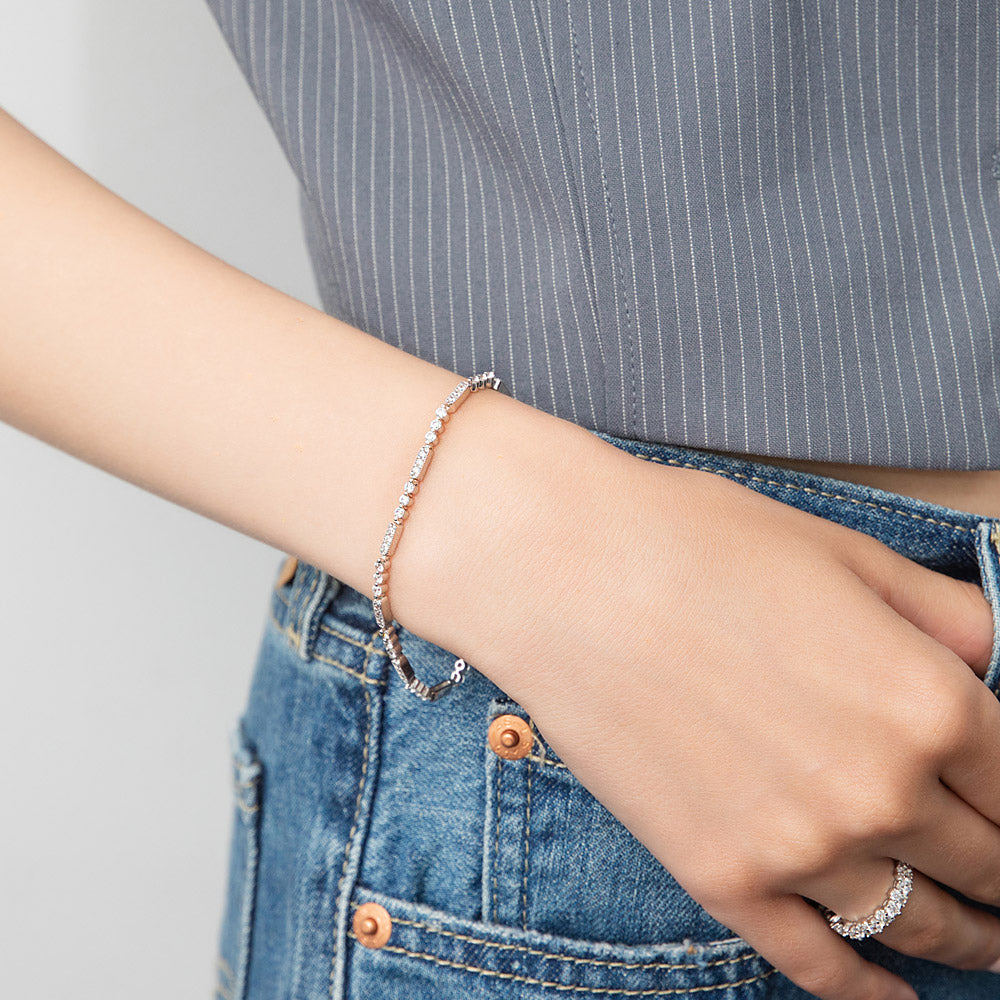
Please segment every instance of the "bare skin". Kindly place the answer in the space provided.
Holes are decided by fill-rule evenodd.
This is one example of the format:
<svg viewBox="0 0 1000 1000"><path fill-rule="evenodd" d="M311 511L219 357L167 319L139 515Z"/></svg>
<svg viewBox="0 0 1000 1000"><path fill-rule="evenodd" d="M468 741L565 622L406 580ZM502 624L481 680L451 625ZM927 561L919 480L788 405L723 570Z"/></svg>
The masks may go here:
<svg viewBox="0 0 1000 1000"><path fill-rule="evenodd" d="M980 682L992 649L992 614L981 590L913 563L868 536L780 503L711 473L654 465L625 453L575 425L494 392L472 396L447 429L392 568L394 612L400 623L472 662L525 707L579 780L635 834L699 902L806 990L825 1000L877 1000L915 996L902 980L861 959L802 897L854 916L871 910L897 856L919 871L911 905L881 937L889 947L963 968L989 968L1000 961L1000 921L947 895L932 878L983 902L1000 904L1000 705ZM459 378L284 295L195 247L97 184L5 114L0 117L0 418L36 437L199 513L311 562L367 593L374 554L429 415ZM728 697L733 667L739 670L741 698Z"/></svg>

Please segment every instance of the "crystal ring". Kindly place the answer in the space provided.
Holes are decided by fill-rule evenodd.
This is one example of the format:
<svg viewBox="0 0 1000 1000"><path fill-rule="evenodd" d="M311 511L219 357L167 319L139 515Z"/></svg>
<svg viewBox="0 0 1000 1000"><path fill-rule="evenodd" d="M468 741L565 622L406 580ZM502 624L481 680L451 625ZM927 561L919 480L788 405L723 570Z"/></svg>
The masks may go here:
<svg viewBox="0 0 1000 1000"><path fill-rule="evenodd" d="M894 879L883 903L871 915L859 920L849 920L824 907L823 912L832 928L843 937L858 940L864 939L884 931L901 912L906 904L912 887L913 871L909 865L901 861L896 861Z"/></svg>

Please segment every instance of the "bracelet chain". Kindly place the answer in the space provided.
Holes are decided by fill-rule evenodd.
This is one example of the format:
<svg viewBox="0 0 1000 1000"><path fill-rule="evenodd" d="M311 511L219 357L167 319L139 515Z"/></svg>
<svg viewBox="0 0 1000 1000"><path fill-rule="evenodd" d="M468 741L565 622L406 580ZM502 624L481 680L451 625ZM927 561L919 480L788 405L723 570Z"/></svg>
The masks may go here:
<svg viewBox="0 0 1000 1000"><path fill-rule="evenodd" d="M437 409L415 459L391 520L383 538L375 564L372 592L373 607L380 635L391 663L409 691L425 701L432 702L463 681L469 664L461 657L456 658L449 678L431 686L417 678L401 647L395 623L389 608L388 585L390 562L398 545L403 526L431 459L434 448L449 419L471 393L483 388L502 389L502 383L492 370L465 379L456 386Z"/></svg>

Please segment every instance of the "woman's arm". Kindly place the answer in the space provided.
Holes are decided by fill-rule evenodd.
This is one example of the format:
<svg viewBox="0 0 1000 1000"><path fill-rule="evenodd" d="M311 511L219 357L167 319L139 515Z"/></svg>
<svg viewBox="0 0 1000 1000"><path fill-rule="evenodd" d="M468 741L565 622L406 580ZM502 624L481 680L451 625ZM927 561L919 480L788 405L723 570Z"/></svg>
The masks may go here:
<svg viewBox="0 0 1000 1000"><path fill-rule="evenodd" d="M202 250L103 187L7 114L0 115L0 418L64 451L208 517L323 567L352 586L368 593L377 548L434 409L464 375L435 366L287 296ZM393 609L400 622L421 632L421 612L430 600L447 608L447 586L468 587L422 556L422 547L437 551L433 532L423 530L438 505L456 511L465 469L497 482L499 496L511 500L512 482L501 484L491 461L526 473L529 450L557 429L588 447L592 434L497 392L479 392L464 404L434 453L435 469L406 537L393 581ZM447 536L459 549L472 549L484 525L451 517ZM491 455L489 428L499 422L518 433L518 454Z"/></svg>
<svg viewBox="0 0 1000 1000"><path fill-rule="evenodd" d="M912 901L881 938L890 948L964 968L987 968L1000 957L1000 921L942 891L933 879L986 903L1000 904L1000 705L982 683L993 636L990 607L977 587L925 569L864 534L774 501L710 473L653 466L569 423L492 391L469 399L442 438L393 566L393 610L400 623L469 661L525 706L564 762L704 907L803 987L826 1000L913 998L913 991L885 970L863 961L802 897L857 916L877 906L896 856L919 870ZM103 188L6 115L0 117L0 417L67 452L224 524L307 559L365 593L375 552L431 413L462 375L440 369L287 297L203 252Z"/></svg>

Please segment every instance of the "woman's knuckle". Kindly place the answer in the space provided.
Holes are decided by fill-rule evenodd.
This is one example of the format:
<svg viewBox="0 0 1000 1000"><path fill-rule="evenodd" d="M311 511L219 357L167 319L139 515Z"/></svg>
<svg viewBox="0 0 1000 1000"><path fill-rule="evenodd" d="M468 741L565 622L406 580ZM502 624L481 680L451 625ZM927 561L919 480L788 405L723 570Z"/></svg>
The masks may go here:
<svg viewBox="0 0 1000 1000"><path fill-rule="evenodd" d="M869 828L873 840L906 838L919 830L923 822L917 799L897 790L883 800L878 809L871 818Z"/></svg>
<svg viewBox="0 0 1000 1000"><path fill-rule="evenodd" d="M803 817L776 819L771 829L767 843L761 847L763 864L784 885L795 884L803 880L820 876L835 866L841 844L836 832L828 828L818 828L814 818Z"/></svg>
<svg viewBox="0 0 1000 1000"><path fill-rule="evenodd" d="M849 830L851 838L855 843L867 843L898 839L911 835L919 828L922 822L919 796L914 794L913 782L904 774L887 774L879 780L873 780L867 784L866 792L858 795L852 809L844 811L845 823L850 823Z"/></svg>
<svg viewBox="0 0 1000 1000"><path fill-rule="evenodd" d="M916 719L911 719L911 726L916 738L916 753L923 762L938 765L963 753L980 729L981 708L976 690L969 684L939 681L924 697Z"/></svg>

